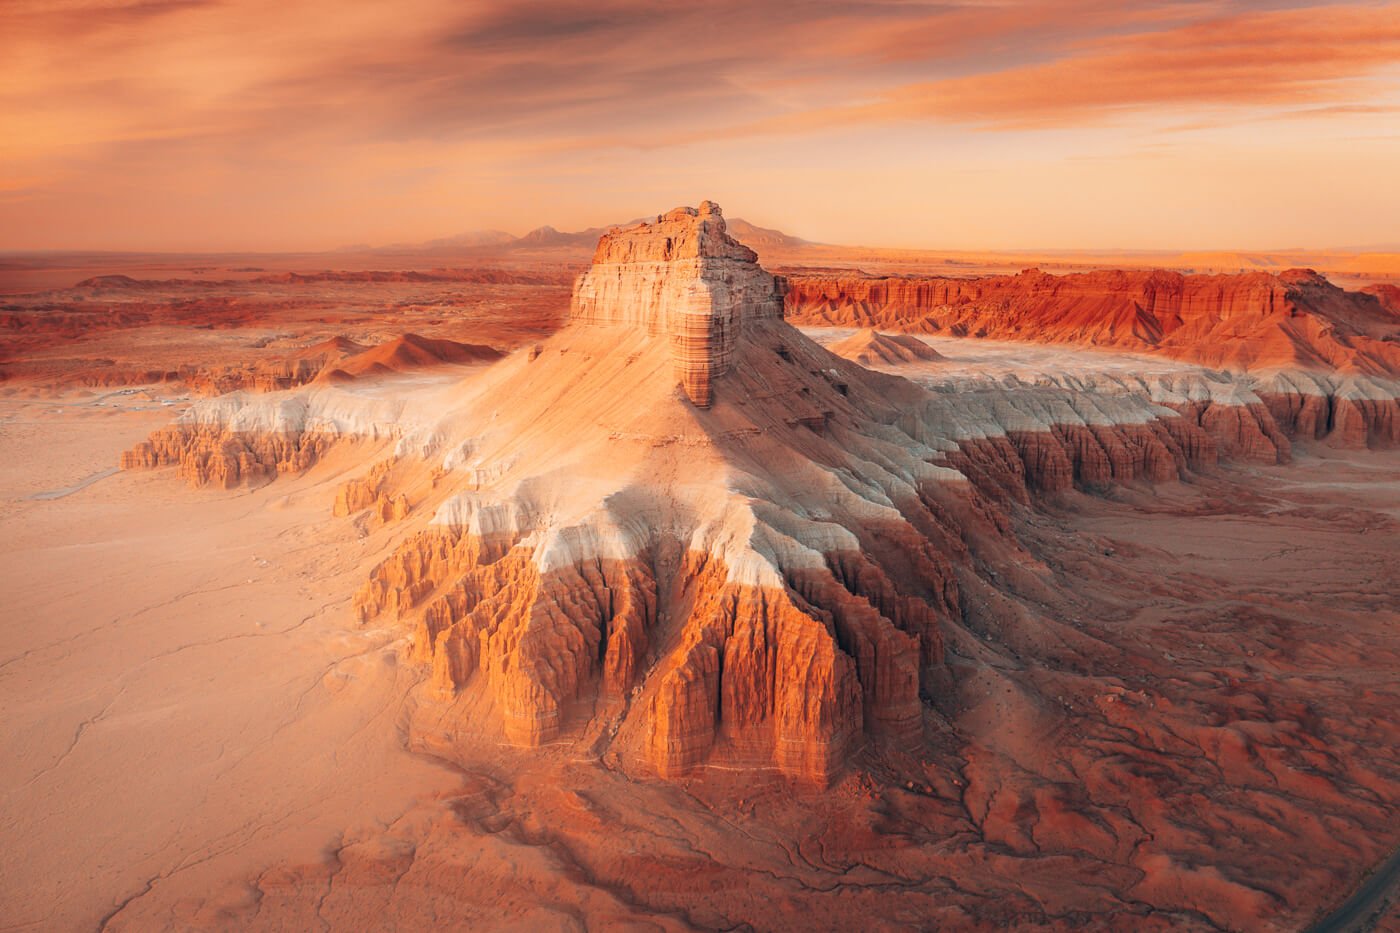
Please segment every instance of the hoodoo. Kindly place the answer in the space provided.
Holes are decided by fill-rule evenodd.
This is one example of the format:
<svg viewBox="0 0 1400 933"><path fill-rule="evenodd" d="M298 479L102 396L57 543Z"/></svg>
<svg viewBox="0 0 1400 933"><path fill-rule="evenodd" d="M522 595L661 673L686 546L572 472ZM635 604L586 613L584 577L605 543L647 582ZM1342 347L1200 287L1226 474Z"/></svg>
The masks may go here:
<svg viewBox="0 0 1400 933"><path fill-rule="evenodd" d="M669 339L675 374L689 400L699 408L709 408L713 399L713 380L727 372L733 364L735 347L748 320L782 318L783 294L776 279L758 266L756 253L728 236L720 206L705 200L697 209L682 206L658 218L656 222L613 229L602 236L590 270L578 278L573 294L570 319L585 324L638 326L651 336Z"/></svg>

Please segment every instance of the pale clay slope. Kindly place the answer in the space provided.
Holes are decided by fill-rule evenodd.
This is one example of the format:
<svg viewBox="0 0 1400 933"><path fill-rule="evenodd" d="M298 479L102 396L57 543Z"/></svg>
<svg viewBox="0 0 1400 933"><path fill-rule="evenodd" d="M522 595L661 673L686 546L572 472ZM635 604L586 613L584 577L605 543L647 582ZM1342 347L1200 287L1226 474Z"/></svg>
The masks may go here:
<svg viewBox="0 0 1400 933"><path fill-rule="evenodd" d="M918 340L943 356L938 362L906 361L867 365L881 371L895 373L932 389L965 391L973 387L1005 388L1009 377L1023 384L1101 393L1141 393L1163 404L1191 401L1212 401L1232 405L1260 404L1260 395L1298 395L1380 401L1400 398L1400 381L1358 374L1343 374L1301 370L1265 370L1249 373L1213 369L1164 357L1079 347L910 334L902 336ZM857 328L801 327L802 333L832 350L861 333Z"/></svg>
<svg viewBox="0 0 1400 933"><path fill-rule="evenodd" d="M836 490L845 509L872 517L891 508L891 493L920 479L962 480L960 473L923 462L956 449L957 442L1066 425L1142 424L1177 415L1161 403L1208 400L1238 405L1256 403L1255 380L1184 364L1057 348L1052 355L1065 364L1052 371L1023 345L998 346L986 341L925 338L946 360L887 367L936 391L910 431L924 442L915 444L904 432L876 456L851 451L855 469L816 477L780 470L745 472L723 455L678 398L665 345L632 328L575 325L542 344L448 385L425 378L257 395L237 393L199 403L181 420L246 433L315 431L345 437L398 438L397 454L431 460L459 477L467 489L443 504L435 520L476 533L532 533L537 563L549 569L594 556L629 558L657 535L675 536L697 550L721 554L741 582L776 582L776 568L808 566L850 533L824 518L799 490ZM809 329L822 343L840 339L850 331ZM877 481L861 480L875 461L883 463ZM1277 376L1305 386L1323 376ZM790 515L780 523L760 511Z"/></svg>
<svg viewBox="0 0 1400 933"><path fill-rule="evenodd" d="M218 425L249 432L312 430L350 437L398 437L397 453L425 459L451 472L462 490L444 503L434 521L479 534L526 534L541 568L552 569L592 557L630 557L662 535L687 542L692 549L724 556L732 581L781 586L776 568L822 567L821 551L855 544L850 532L830 520L825 503L853 517L896 517L888 493L922 479L962 480L959 473L922 462L936 451L918 446L897 451L892 443L868 452L860 473L882 461L875 480L827 472L813 464L792 463L790 471L747 468L728 457L677 394L667 345L625 327L579 326L543 343L538 352L526 350L454 386L382 382L377 395L326 388L275 395L226 397L197 405L184 419L187 424ZM436 422L423 417L428 412L440 412Z"/></svg>
<svg viewBox="0 0 1400 933"><path fill-rule="evenodd" d="M1061 348L1041 353L1024 345L925 337L946 359L885 367L935 390L924 410L911 413L878 452L861 449L871 439L848 437L851 469L831 470L807 461L784 469L745 470L721 450L678 397L666 345L635 328L575 324L550 340L449 385L424 377L260 395L235 394L198 403L182 421L250 433L309 431L347 437L397 439L396 454L423 459L450 471L461 491L441 505L434 521L475 534L524 535L540 567L553 570L589 557L628 558L663 536L686 542L691 549L723 556L734 581L778 586L782 569L820 566L822 552L852 544L851 535L830 513L833 508L852 518L897 518L890 503L922 480L961 481L961 473L930 464L965 440L1004 436L1009 431L1048 431L1052 425L1142 424L1177 415L1164 404L1209 400L1234 405L1258 404L1259 380L1168 361ZM1327 376L1280 373L1273 378L1308 391ZM808 329L821 342L839 341L850 331ZM1350 379L1357 394L1389 391L1365 379Z"/></svg>
<svg viewBox="0 0 1400 933"><path fill-rule="evenodd" d="M543 343L448 386L428 380L390 380L346 389L326 387L263 395L236 394L198 403L182 422L253 433L311 431L347 437L397 438L396 454L428 460L460 478L452 482L465 488L441 505L434 521L476 534L526 534L541 568L552 569L592 557L629 558L662 535L689 543L690 549L722 556L736 582L777 586L783 569L822 566L822 552L854 544L852 536L830 513L837 510L850 518L899 518L891 503L923 480L964 481L958 471L926 462L956 449L959 441L1072 425L1141 424L1177 415L1155 402L1182 397L1250 400L1237 385L1179 371L1170 392L1165 382L1143 387L1124 377L1091 372L1063 375L1059 384L1011 383L968 373L958 393L938 393L883 438L848 437L850 468L833 470L809 461L747 469L721 448L677 395L667 346L631 328L575 325Z"/></svg>

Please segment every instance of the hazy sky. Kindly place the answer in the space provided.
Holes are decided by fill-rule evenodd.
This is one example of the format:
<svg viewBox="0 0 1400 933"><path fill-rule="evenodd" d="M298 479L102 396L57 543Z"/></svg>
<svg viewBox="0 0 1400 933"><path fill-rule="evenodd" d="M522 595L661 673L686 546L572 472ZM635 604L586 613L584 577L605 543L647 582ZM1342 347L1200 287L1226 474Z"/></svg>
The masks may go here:
<svg viewBox="0 0 1400 933"><path fill-rule="evenodd" d="M0 248L287 249L420 240L477 229L586 228L714 198L732 215L826 242L953 248L1013 247L1260 248L1400 243L1400 3L1178 2L951 2L560 0L0 0Z"/></svg>

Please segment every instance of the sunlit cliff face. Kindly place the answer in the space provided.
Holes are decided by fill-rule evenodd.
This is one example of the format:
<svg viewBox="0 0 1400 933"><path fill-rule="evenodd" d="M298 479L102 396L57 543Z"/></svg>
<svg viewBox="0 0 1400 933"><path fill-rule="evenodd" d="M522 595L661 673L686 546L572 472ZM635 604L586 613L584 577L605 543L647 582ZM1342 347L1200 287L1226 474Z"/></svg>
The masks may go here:
<svg viewBox="0 0 1400 933"><path fill-rule="evenodd" d="M521 231L545 222L567 229L621 221L705 189L751 218L821 240L899 246L1354 246L1391 240L1400 188L1387 182L1400 151L1393 120L1400 101L1400 7L1397 3L1159 2L856 3L594 3L413 0L395 4L245 0L14 0L0 7L0 248L315 248L433 238L479 227Z"/></svg>

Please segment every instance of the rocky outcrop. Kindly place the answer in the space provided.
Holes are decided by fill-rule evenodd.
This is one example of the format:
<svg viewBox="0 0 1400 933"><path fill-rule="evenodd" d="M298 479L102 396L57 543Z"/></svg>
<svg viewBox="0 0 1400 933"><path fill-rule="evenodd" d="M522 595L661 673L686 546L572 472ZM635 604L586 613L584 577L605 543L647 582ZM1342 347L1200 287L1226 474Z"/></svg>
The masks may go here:
<svg viewBox="0 0 1400 933"><path fill-rule="evenodd" d="M376 463L366 475L348 480L338 489L332 511L334 515L340 517L347 516L369 509L374 519L380 524L402 520L410 513L411 507L406 494L401 491L395 492L387 487L397 461L396 457Z"/></svg>
<svg viewBox="0 0 1400 933"><path fill-rule="evenodd" d="M929 582L942 581L926 599L903 593L880 567L859 551L831 552L822 567L796 571L776 586L739 583L728 565L707 552L683 551L675 540L626 560L591 560L543 572L521 542L438 529L419 534L378 567L355 601L365 622L389 615L414 621L414 657L431 666L434 689L446 698L479 682L497 705L507 739L526 746L549 742L599 716L632 716L644 737L642 755L663 776L676 776L711 759L775 767L796 777L826 783L866 735L907 743L922 733L921 685L943 658L937 619L957 610L957 586L949 565L931 554L926 541L913 541L909 557ZM680 642L663 652L659 618L670 618Z"/></svg>
<svg viewBox="0 0 1400 933"><path fill-rule="evenodd" d="M480 674L500 710L505 736L518 744L536 745L556 738L568 725L578 725L574 707L600 689L605 699L623 696L633 685L638 662L655 619L655 583L643 561L604 562L543 573L527 551L505 543L440 529L421 533L378 567L354 601L362 619L370 620L390 610L402 615L420 605L424 606L415 628L414 656L431 666L438 694L450 697Z"/></svg>
<svg viewBox="0 0 1400 933"><path fill-rule="evenodd" d="M1364 293L1375 296L1380 302L1383 307L1399 320L1400 318L1400 285L1384 283L1377 283L1361 289Z"/></svg>
<svg viewBox="0 0 1400 933"><path fill-rule="evenodd" d="M512 429L501 428L513 460L497 467L490 440L472 441L439 477L444 492L470 475L470 488L439 505L434 523L379 566L355 601L363 621L407 624L439 696L494 710L509 741L533 746L571 735L600 736L626 760L670 778L707 764L773 767L806 781L827 782L856 749L872 742L910 743L923 734L924 703L944 680L942 627L962 614L959 575L969 571L968 540L1010 542L1006 505L1080 486L1169 481L1214 462L1215 448L1205 430L1144 399L1081 403L1068 392L1011 399L1003 388L959 396L935 395L842 361L767 313L737 307L730 367L710 372L710 408L676 406L672 290L664 263L685 281L688 256L735 248L714 237L710 210L674 212L599 247L599 264L579 281L573 326L509 362L476 403L485 412L512 398ZM547 477L563 471L574 489L600 485L579 517ZM742 270L749 295L772 296L757 265ZM570 418L555 447L547 424ZM602 407L584 414L577 399Z"/></svg>
<svg viewBox="0 0 1400 933"><path fill-rule="evenodd" d="M1349 446L1393 445L1400 385L1400 318L1383 303L1389 292L1344 292L1313 271L1202 276L1164 272L1098 272L1056 276L1033 270L1017 275L962 279L935 277L795 274L787 277L786 314L794 324L873 327L919 333L1043 343L1079 344L1151 353L1250 375L1258 395L1235 412L1224 402L1182 412L1210 431L1224 451L1257 460L1287 460L1288 444L1279 438L1299 424L1298 436Z"/></svg>
<svg viewBox="0 0 1400 933"><path fill-rule="evenodd" d="M713 381L731 368L735 347L747 320L781 317L781 295L774 278L758 267L756 253L729 237L720 207L706 200L697 208L679 208L650 222L612 230L601 236L591 269L576 281L569 318L576 323L633 326L670 341L676 378L693 404L703 409L711 406Z"/></svg>
<svg viewBox="0 0 1400 933"><path fill-rule="evenodd" d="M1222 455L1230 459L1267 463L1285 463L1290 461L1294 441L1313 441L1340 448L1388 448L1400 443L1400 381L1353 375L1300 372L1281 372L1252 377L1234 377L1234 382L1210 381L1205 391L1181 391L1183 379L1165 379L1158 386L1157 403L1180 412L1184 418L1201 426L1215 441ZM1197 379L1196 386L1206 386L1207 382Z"/></svg>
<svg viewBox="0 0 1400 933"><path fill-rule="evenodd" d="M1059 493L1073 488L1098 493L1112 486L1142 482L1154 484L1174 481L1214 466L1219 458L1216 443L1206 430L1183 418L1165 418L1142 424L1054 424L1050 430L1011 431L1001 438L964 439L948 460L992 499L1031 503L1033 494Z"/></svg>
<svg viewBox="0 0 1400 933"><path fill-rule="evenodd" d="M1396 381L1353 375L1323 376L1311 373L1276 373L1262 380L1254 389L1277 425L1297 438L1324 441L1332 446L1356 448L1371 447L1384 448L1400 445L1400 385Z"/></svg>
<svg viewBox="0 0 1400 933"><path fill-rule="evenodd" d="M407 409L401 398L379 398L347 392L332 387L312 386L290 393L264 394L237 392L201 401L168 425L120 456L121 469L145 469L175 465L180 475L193 486L212 485L227 488L266 481L281 473L295 473L308 469L337 444L366 440L380 441L404 436L422 413Z"/></svg>
<svg viewBox="0 0 1400 933"><path fill-rule="evenodd" d="M1072 343L1135 350L1153 350L1175 358L1241 371L1315 367L1389 377L1400 372L1400 320L1371 294L1343 291L1308 269L1277 274L1189 275L1164 271L1104 271L1057 276L1031 269L1017 275L961 279L929 276L787 275L786 314L793 323L851 326L1048 343Z"/></svg>
<svg viewBox="0 0 1400 933"><path fill-rule="evenodd" d="M710 757L722 742L739 759L772 764L787 773L824 783L843 766L862 725L862 696L855 659L838 645L829 617L788 590L772 591L725 584L723 567L708 567L703 559L691 558L695 582L696 623L687 627L682 644L660 676L648 710L652 723L646 752L663 776L680 776ZM906 644L892 650L907 670L866 673L871 685L895 679L883 689L912 704L918 718L917 653Z"/></svg>
<svg viewBox="0 0 1400 933"><path fill-rule="evenodd" d="M181 425L160 430L119 457L120 469L147 469L166 466L177 466L179 476L195 487L209 485L226 489L268 481L280 473L298 473L311 467L338 438L330 435L310 432L282 433L251 433L229 432L219 427L205 427L189 430Z"/></svg>

